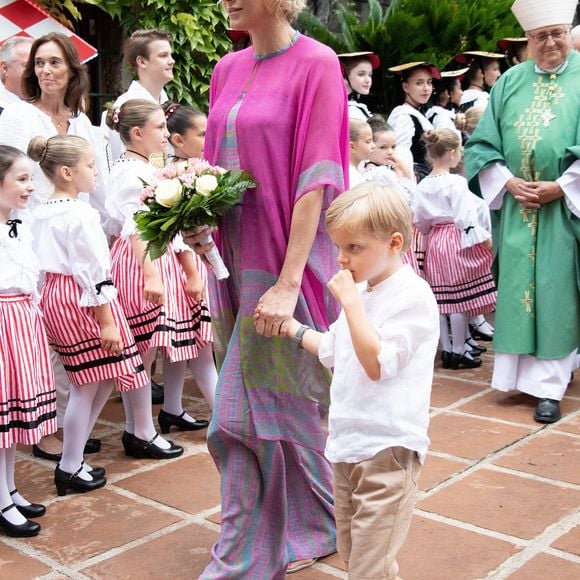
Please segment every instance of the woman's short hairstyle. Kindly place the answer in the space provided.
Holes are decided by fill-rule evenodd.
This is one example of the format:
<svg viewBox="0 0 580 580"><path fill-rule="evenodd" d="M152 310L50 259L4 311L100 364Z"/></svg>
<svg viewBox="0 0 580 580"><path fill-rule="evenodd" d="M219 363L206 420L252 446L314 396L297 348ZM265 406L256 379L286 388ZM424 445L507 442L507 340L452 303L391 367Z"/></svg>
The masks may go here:
<svg viewBox="0 0 580 580"><path fill-rule="evenodd" d="M151 101L143 99L132 99L122 104L119 108L110 107L106 117L106 123L109 128L118 132L123 143L127 146L131 141L131 130L135 127L143 128L153 114L157 111L162 110L161 106Z"/></svg>
<svg viewBox="0 0 580 580"><path fill-rule="evenodd" d="M306 5L306 0L266 0L266 4L268 8L272 13L279 12L283 14L286 19L290 22L294 21Z"/></svg>
<svg viewBox="0 0 580 580"><path fill-rule="evenodd" d="M398 191L377 182L370 181L358 185L338 196L331 204L326 213L325 223L327 232L331 233L340 229L345 229L352 232L361 231L380 239L384 239L398 231L403 237L402 253L406 251L410 245L412 228L412 214L407 202L403 195Z"/></svg>
<svg viewBox="0 0 580 580"><path fill-rule="evenodd" d="M75 167L79 162L84 153L91 150L91 146L89 142L81 137L73 135L57 135L47 139L42 136L35 137L29 142L27 153L30 159L39 163L41 169L50 180L53 181L60 167L64 166L69 167Z"/></svg>
<svg viewBox="0 0 580 580"><path fill-rule="evenodd" d="M41 91L38 79L35 72L35 63L36 53L39 47L46 43L53 42L59 46L63 53L66 63L70 70L70 76L63 103L76 115L84 111L88 96L90 83L87 69L80 61L76 47L69 37L60 33L52 32L37 39L33 42L30 53L22 78L22 86L25 94L30 102L40 99Z"/></svg>
<svg viewBox="0 0 580 580"><path fill-rule="evenodd" d="M21 157L26 157L22 151L14 147L6 145L0 145L0 184L3 184L6 175L10 170L12 166L17 159Z"/></svg>
<svg viewBox="0 0 580 580"><path fill-rule="evenodd" d="M155 41L162 40L169 42L172 40L170 33L162 29L157 28L153 29L145 29L135 30L126 41L124 47L124 56L125 60L134 73L137 69L137 58L140 57L147 59L150 57L150 44Z"/></svg>

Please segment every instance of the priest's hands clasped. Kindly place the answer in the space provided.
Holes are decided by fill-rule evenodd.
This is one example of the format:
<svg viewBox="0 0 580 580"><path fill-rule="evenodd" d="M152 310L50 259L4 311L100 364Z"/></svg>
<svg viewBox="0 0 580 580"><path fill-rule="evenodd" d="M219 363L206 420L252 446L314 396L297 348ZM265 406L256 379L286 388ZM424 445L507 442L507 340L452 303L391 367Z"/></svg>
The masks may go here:
<svg viewBox="0 0 580 580"><path fill-rule="evenodd" d="M563 197L564 193L557 181L542 181L528 182L523 179L517 177L513 177L506 182L506 190L524 207L530 209L539 209L541 206Z"/></svg>

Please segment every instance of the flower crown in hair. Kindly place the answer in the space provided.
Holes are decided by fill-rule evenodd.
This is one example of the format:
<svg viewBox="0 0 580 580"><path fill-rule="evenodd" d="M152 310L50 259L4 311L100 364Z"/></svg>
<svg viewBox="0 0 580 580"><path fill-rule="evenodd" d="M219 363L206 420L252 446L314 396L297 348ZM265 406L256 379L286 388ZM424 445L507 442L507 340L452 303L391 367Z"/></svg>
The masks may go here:
<svg viewBox="0 0 580 580"><path fill-rule="evenodd" d="M179 104L172 104L167 110L165 114L166 120L170 120L168 119L172 116L179 106Z"/></svg>

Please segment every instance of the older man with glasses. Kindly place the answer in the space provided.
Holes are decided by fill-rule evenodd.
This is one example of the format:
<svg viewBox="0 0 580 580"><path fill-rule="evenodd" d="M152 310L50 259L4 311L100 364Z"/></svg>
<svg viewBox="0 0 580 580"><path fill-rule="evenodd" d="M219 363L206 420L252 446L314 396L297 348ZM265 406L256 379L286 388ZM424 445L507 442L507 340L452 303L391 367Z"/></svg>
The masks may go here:
<svg viewBox="0 0 580 580"><path fill-rule="evenodd" d="M483 197L492 211L498 296L494 337L495 361L492 386L503 391L516 389L538 398L534 420L543 423L553 423L561 418L560 401L565 393L580 342L580 67L580 54L573 50L570 30L578 0L516 0L511 9L526 32L532 58L505 73L492 90L490 105L466 147L466 165L472 189Z"/></svg>

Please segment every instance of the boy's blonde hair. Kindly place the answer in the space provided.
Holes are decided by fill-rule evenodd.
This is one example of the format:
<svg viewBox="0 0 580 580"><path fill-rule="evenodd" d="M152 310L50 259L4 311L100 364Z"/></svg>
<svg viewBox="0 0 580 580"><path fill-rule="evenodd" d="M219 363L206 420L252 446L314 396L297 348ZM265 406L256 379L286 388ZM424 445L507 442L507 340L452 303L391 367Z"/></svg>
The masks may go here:
<svg viewBox="0 0 580 580"><path fill-rule="evenodd" d="M326 213L325 225L328 233L344 228L351 232L362 230L369 234L378 238L383 239L398 231L403 238L402 254L408 249L411 241L412 223L412 215L407 202L403 195L396 190L376 182L369 181L358 185L338 196L331 204Z"/></svg>

